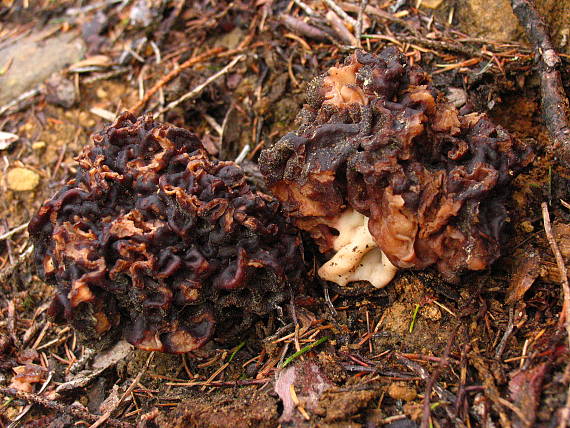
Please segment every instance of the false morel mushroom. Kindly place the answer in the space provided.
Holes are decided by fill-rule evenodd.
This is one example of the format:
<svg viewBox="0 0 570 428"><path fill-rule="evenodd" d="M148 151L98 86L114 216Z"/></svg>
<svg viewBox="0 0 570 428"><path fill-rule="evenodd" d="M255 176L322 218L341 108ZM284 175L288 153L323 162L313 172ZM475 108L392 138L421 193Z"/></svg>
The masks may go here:
<svg viewBox="0 0 570 428"><path fill-rule="evenodd" d="M78 156L78 173L57 194L43 205L30 223L29 230L35 246L34 258L41 279L56 286L56 295L50 308L51 316L68 321L89 341L116 336L120 331L130 343L141 349L177 353L191 351L201 346L213 336L216 324L224 331L249 323L257 315L265 314L290 297L292 289L298 285L303 270L302 245L297 230L282 217L280 203L273 198L250 187L240 167L233 162L210 159L198 138L188 130L156 122L149 115L138 119L125 112L111 126L93 137L93 143Z"/></svg>
<svg viewBox="0 0 570 428"><path fill-rule="evenodd" d="M322 278L343 285L350 281L365 280L377 287L383 287L393 278L398 268L423 269L433 264L448 281L455 282L464 271L485 269L499 257L501 229L507 217L504 201L513 178L532 158L530 149L480 113L461 114L431 83L429 76L418 66L409 64L397 48L386 48L378 55L357 51L347 57L344 64L333 67L309 84L306 104L298 115L299 127L262 151L259 162L268 187L284 206L299 227L310 232L322 252L332 256L318 271Z"/></svg>

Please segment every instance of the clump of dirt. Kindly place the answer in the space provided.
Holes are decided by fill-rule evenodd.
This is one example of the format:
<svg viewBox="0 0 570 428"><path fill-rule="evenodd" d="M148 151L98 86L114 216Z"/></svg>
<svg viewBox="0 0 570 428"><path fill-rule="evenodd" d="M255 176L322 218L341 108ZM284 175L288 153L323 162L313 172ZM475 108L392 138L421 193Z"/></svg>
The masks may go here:
<svg viewBox="0 0 570 428"><path fill-rule="evenodd" d="M185 403L179 406L167 417L161 415L156 421L155 426L170 428L211 428L230 425L237 428L257 427L266 428L278 426L278 400L255 388L250 388L223 389L204 396L204 394L196 392L193 397L185 397ZM148 423L147 427L154 426Z"/></svg>
<svg viewBox="0 0 570 428"><path fill-rule="evenodd" d="M346 421L349 423L351 416L356 415L359 411L368 406L371 401L380 397L383 391L380 389L367 390L357 391L359 390L352 391L341 388L331 388L322 395L319 401L318 406L315 410L315 414L322 416L325 422L331 422Z"/></svg>

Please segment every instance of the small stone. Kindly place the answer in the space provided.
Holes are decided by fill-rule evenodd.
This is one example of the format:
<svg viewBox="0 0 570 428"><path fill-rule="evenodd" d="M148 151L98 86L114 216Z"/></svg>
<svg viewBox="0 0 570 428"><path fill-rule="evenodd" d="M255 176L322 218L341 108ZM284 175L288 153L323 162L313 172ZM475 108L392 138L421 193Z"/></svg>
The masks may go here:
<svg viewBox="0 0 570 428"><path fill-rule="evenodd" d="M156 17L156 10L152 9L153 1L143 0L136 1L131 9L130 15L129 17L131 25L144 28L150 25Z"/></svg>
<svg viewBox="0 0 570 428"><path fill-rule="evenodd" d="M475 37L480 36L484 37L488 40L505 41L517 40L522 33L522 27L519 26L518 20L514 14L509 0L461 0L455 9L455 16L460 28L468 34Z"/></svg>
<svg viewBox="0 0 570 428"><path fill-rule="evenodd" d="M447 98L448 102L452 103L455 107L459 108L466 104L467 100L467 95L464 89L453 87L449 87L447 90Z"/></svg>
<svg viewBox="0 0 570 428"><path fill-rule="evenodd" d="M46 101L51 104L57 105L66 108L71 108L77 101L78 95L74 83L70 80L59 74L55 74L47 81L43 90L46 95Z"/></svg>
<svg viewBox="0 0 570 428"><path fill-rule="evenodd" d="M6 179L7 185L10 190L18 192L34 190L38 185L40 181L40 176L36 172L32 170L27 168L18 167L10 170L7 174Z"/></svg>
<svg viewBox="0 0 570 428"><path fill-rule="evenodd" d="M534 231L534 227L530 221L524 221L521 223L521 227L523 231L527 233L531 233Z"/></svg>
<svg viewBox="0 0 570 428"><path fill-rule="evenodd" d="M88 398L87 396L83 396L79 399L79 403L81 403L85 408L88 404Z"/></svg>
<svg viewBox="0 0 570 428"><path fill-rule="evenodd" d="M438 321L442 318L442 314L440 309L437 306L433 305L429 305L427 306L423 306L420 310L420 315L425 318L434 321Z"/></svg>
<svg viewBox="0 0 570 428"><path fill-rule="evenodd" d="M402 382L394 382L389 386L388 391L388 395L392 398L396 400L412 401L416 398L417 394L416 390Z"/></svg>
<svg viewBox="0 0 570 428"><path fill-rule="evenodd" d="M89 115L89 113L83 111L79 113L79 122L81 126L87 128L91 128L95 126L96 125L96 121Z"/></svg>
<svg viewBox="0 0 570 428"><path fill-rule="evenodd" d="M37 141L32 144L32 150L37 151L41 151L45 149L47 145L44 141Z"/></svg>
<svg viewBox="0 0 570 428"><path fill-rule="evenodd" d="M106 90L105 89L100 87L96 91L96 96L101 99L106 99L108 98L108 94Z"/></svg>
<svg viewBox="0 0 570 428"><path fill-rule="evenodd" d="M34 125L30 122L28 122L26 123L20 127L19 132L23 134L26 134L34 130Z"/></svg>

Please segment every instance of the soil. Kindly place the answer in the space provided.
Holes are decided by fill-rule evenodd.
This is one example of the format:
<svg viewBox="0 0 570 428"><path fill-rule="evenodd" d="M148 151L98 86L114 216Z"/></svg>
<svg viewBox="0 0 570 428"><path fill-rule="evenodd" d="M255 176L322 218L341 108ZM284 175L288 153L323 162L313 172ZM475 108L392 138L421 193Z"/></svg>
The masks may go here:
<svg viewBox="0 0 570 428"><path fill-rule="evenodd" d="M447 94L451 88L465 95L468 102L535 148L536 160L513 182L502 257L487 271L463 275L460 286L448 284L434 271L401 271L388 287L378 290L366 284L323 288L314 277L307 278L307 292L258 322L237 340L224 338L222 331L203 348L185 355L148 354L123 342L105 353L88 349L69 326L52 323L46 312L54 290L39 279L30 260L31 248L25 226L37 208L76 172L74 157L115 114L125 110L160 112L159 118L198 133L210 153L232 161L248 145L245 167L254 172L259 150L294 128L308 82L351 51L327 24L325 2L306 1L317 16L312 19L295 2L279 1L236 2L139 0L131 2L103 1L0 1L0 51L19 46L20 40L41 33L52 43L35 46L39 50L72 39L85 45L85 57L55 66L58 79L51 86L44 75L17 89L0 107L0 131L17 135L19 139L0 152L0 389L0 428L19 418L20 427L88 425L100 419L109 426L211 427L216 426L374 427L453 426L556 426L563 418L570 380L568 339L560 319L563 301L559 271L544 231L541 203L547 201L556 239L567 264L570 257L570 172L545 150L551 142L540 115L540 90L529 47L517 42L499 43L466 37L427 10L409 4L394 9L396 1L372 2L385 16L365 10L363 48L376 52L393 42L433 74L434 84ZM169 104L196 87L242 53L245 58L190 99L170 109ZM312 39L301 29L282 26L283 13L303 19L330 36L325 41ZM8 91L1 74L18 74L16 67L43 69L37 58L33 64L0 56L0 91ZM30 374L23 383L29 395L10 392L19 366L41 371L35 380ZM216 47L224 48L192 66L178 69L185 61ZM32 171L16 181L24 190L9 185L8 174L17 167ZM356 19L360 1L338 2ZM157 84L157 93L137 109L142 97ZM164 77L177 68L176 76L167 82ZM563 57L565 74L570 72L567 57ZM405 42L413 28L415 42Z"/></svg>

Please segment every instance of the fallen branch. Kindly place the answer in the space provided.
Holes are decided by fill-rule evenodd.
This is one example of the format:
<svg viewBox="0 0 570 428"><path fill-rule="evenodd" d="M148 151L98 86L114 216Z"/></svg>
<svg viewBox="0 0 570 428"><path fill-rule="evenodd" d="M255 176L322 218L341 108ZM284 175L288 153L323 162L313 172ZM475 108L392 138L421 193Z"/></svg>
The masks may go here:
<svg viewBox="0 0 570 428"><path fill-rule="evenodd" d="M548 149L562 160L566 166L570 166L570 129L568 122L570 115L570 107L563 86L559 69L561 64L561 60L555 49L548 33L548 28L544 21L535 8L533 0L511 0L512 9L525 29L527 36L535 48L535 52L539 60L539 73L541 81L541 93L543 116L546 126L554 141Z"/></svg>

